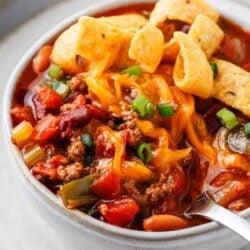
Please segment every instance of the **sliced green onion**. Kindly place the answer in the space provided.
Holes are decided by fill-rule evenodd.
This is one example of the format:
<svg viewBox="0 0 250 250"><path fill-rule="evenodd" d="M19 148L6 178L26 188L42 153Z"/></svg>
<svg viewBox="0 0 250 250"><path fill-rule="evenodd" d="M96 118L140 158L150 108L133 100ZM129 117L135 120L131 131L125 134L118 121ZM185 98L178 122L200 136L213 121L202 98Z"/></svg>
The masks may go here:
<svg viewBox="0 0 250 250"><path fill-rule="evenodd" d="M93 139L91 135L87 133L85 135L84 133L81 137L82 142L86 147L91 148L95 147L95 144Z"/></svg>
<svg viewBox="0 0 250 250"><path fill-rule="evenodd" d="M146 143L144 143L140 144L137 148L137 156L145 163L149 163L151 161L152 157L152 150L150 145Z"/></svg>
<svg viewBox="0 0 250 250"><path fill-rule="evenodd" d="M51 86L52 88L53 89L64 98L66 98L68 95L70 91L70 87L67 85L63 83L59 82L53 82Z"/></svg>
<svg viewBox="0 0 250 250"><path fill-rule="evenodd" d="M247 137L250 137L250 122L244 125L244 132Z"/></svg>
<svg viewBox="0 0 250 250"><path fill-rule="evenodd" d="M153 116L154 112L154 108L153 104L149 101L147 97L142 95L143 96L138 96L137 98L133 100L132 105L133 110L138 113L139 117L142 118L151 118Z"/></svg>
<svg viewBox="0 0 250 250"><path fill-rule="evenodd" d="M127 74L131 76L138 76L138 77L142 75L142 72L140 67L138 66L135 66L128 68L121 71L122 74Z"/></svg>
<svg viewBox="0 0 250 250"><path fill-rule="evenodd" d="M98 209L96 208L91 208L87 210L86 213L90 216L94 217L100 215L100 213Z"/></svg>
<svg viewBox="0 0 250 250"><path fill-rule="evenodd" d="M167 103L165 104L161 104L157 105L157 107L159 114L163 117L170 117L174 116L175 113L174 110L173 106L171 104L167 104Z"/></svg>
<svg viewBox="0 0 250 250"><path fill-rule="evenodd" d="M214 75L214 78L216 78L218 74L218 67L216 63L210 62L210 65Z"/></svg>
<svg viewBox="0 0 250 250"><path fill-rule="evenodd" d="M58 80L62 79L62 78L64 74L63 70L58 66L55 64L51 64L48 71L48 75L52 78Z"/></svg>
<svg viewBox="0 0 250 250"><path fill-rule="evenodd" d="M216 113L217 118L220 120L221 124L230 130L234 128L238 125L239 125L239 122L237 118L234 113L227 109L228 108L224 108L222 109Z"/></svg>

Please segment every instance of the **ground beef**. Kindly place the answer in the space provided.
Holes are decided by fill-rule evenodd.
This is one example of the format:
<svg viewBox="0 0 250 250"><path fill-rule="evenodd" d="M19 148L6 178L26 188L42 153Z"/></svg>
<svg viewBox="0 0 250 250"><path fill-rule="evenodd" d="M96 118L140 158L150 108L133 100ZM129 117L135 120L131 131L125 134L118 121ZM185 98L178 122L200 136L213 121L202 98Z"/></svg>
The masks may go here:
<svg viewBox="0 0 250 250"><path fill-rule="evenodd" d="M154 204L156 204L162 198L168 195L172 195L176 197L180 196L184 193L186 185L186 179L185 174L180 166L175 166L175 167L171 167L169 170L164 173L161 173L158 182L152 184L146 189L145 194L147 198L148 201Z"/></svg>
<svg viewBox="0 0 250 250"><path fill-rule="evenodd" d="M83 173L84 169L82 164L78 162L76 162L74 163L69 165L63 166L59 166L57 169L58 175L58 179L64 183L66 183L75 179L77 179L81 177Z"/></svg>
<svg viewBox="0 0 250 250"><path fill-rule="evenodd" d="M74 162L82 162L84 158L84 154L85 150L83 143L82 143L80 135L76 135L78 136L74 136L71 138L71 142L67 148L67 151L69 159Z"/></svg>
<svg viewBox="0 0 250 250"><path fill-rule="evenodd" d="M123 116L122 118L125 122L118 126L118 130L120 130L126 132L127 138L127 144L131 146L135 146L138 145L141 140L142 140L143 136L141 132L137 126L134 112L130 111L128 112L126 111L123 112Z"/></svg>
<svg viewBox="0 0 250 250"><path fill-rule="evenodd" d="M69 81L68 83L71 88L73 91L82 90L82 91L85 90L86 86L87 85L83 82L81 78L77 76L73 76Z"/></svg>

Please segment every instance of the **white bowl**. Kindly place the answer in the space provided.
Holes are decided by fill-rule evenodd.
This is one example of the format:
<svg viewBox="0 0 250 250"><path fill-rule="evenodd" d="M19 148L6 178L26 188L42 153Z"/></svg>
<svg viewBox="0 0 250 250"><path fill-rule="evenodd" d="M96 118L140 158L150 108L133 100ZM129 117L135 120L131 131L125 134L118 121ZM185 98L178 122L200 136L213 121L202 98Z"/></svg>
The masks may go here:
<svg viewBox="0 0 250 250"><path fill-rule="evenodd" d="M41 46L50 40L83 15L91 15L116 7L138 2L155 2L150 0L125 0L121 1L113 0L104 0L102 3L96 4L89 8L84 9L61 22L49 31L36 42L27 52L18 64L11 75L5 90L3 111L4 117L3 127L5 144L10 159L13 163L26 188L27 188L41 212L46 215L53 224L58 226L57 229L62 229L65 236L70 238L75 239L77 245L81 244L81 238L86 237L94 237L96 242L103 240L110 243L117 243L129 246L147 248L182 249L188 246L188 249L238 249L245 246L246 242L230 231L214 222L182 230L167 232L149 232L137 231L116 227L87 216L77 210L67 210L53 193L33 177L23 161L20 153L10 140L12 127L9 111L11 106L11 102L15 86L21 74L31 59ZM224 16L231 19L240 24L244 27L250 29L250 10L237 3L225 0L215 1L217 0L210 0L211 4ZM241 212L241 215L250 219L250 209Z"/></svg>

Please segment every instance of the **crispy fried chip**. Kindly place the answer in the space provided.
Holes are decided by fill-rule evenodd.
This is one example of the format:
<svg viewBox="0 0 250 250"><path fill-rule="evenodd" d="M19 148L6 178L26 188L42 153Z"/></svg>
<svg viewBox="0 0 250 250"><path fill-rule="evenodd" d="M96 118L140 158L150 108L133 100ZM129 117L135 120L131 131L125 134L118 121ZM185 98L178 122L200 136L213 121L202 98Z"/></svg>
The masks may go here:
<svg viewBox="0 0 250 250"><path fill-rule="evenodd" d="M153 73L156 69L160 62L163 54L164 44L164 38L162 32L157 28L151 24L146 24L143 28L136 33L131 42L131 45L129 49L129 56L132 60L133 59L139 63L142 68L142 70L149 73Z"/></svg>
<svg viewBox="0 0 250 250"><path fill-rule="evenodd" d="M212 56L214 52L218 49L224 37L224 33L218 25L212 20L206 16L204 15L198 15L195 20L191 27L191 28L188 34L196 41L205 53L208 59Z"/></svg>
<svg viewBox="0 0 250 250"><path fill-rule="evenodd" d="M187 23L192 24L198 14L203 14L209 17L216 22L218 22L217 21L219 17L219 13L215 10L207 3L203 0L188 0L190 1L184 0L160 0L160 1L156 3L155 7L151 14L150 19L150 23L154 25L157 25L167 20L167 19L172 20L179 20Z"/></svg>
<svg viewBox="0 0 250 250"><path fill-rule="evenodd" d="M52 52L52 61L62 68L65 72L72 74L74 74L79 73L83 71L83 68L78 65L77 62L76 46L79 33L79 27L76 23L62 33L57 39L54 45Z"/></svg>
<svg viewBox="0 0 250 250"><path fill-rule="evenodd" d="M210 66L204 53L195 41L187 35L181 32L174 32L174 38L170 42L170 47L171 43L175 49L178 44L179 48L179 52L176 61L173 75L176 86L185 92L198 96L202 98L206 98L210 97L212 92L213 86L213 73Z"/></svg>
<svg viewBox="0 0 250 250"><path fill-rule="evenodd" d="M109 25L119 29L141 28L146 24L148 20L143 16L139 14L123 14L125 15L121 15L105 17L97 18L100 20Z"/></svg>
<svg viewBox="0 0 250 250"><path fill-rule="evenodd" d="M128 30L123 30L122 35L122 39L120 49L116 58L114 64L118 69L122 69L127 68L131 66L136 64L136 62L130 58L128 54L131 43L131 41L135 33L133 30L130 30L126 29Z"/></svg>
<svg viewBox="0 0 250 250"><path fill-rule="evenodd" d="M214 82L214 86L212 94L213 97L234 108L239 110L250 118L250 73L235 65L229 62L223 60L217 59L213 59L213 62L217 64L218 68L218 75Z"/></svg>
<svg viewBox="0 0 250 250"><path fill-rule="evenodd" d="M99 70L95 69L95 71L99 72L108 68L112 65L115 59L120 48L121 40L121 36L120 31L108 25L97 19L90 17L85 16L80 18L78 23L79 27L79 35L77 41L76 49L76 53L82 57L90 61L92 65L92 68L97 67L103 68Z"/></svg>

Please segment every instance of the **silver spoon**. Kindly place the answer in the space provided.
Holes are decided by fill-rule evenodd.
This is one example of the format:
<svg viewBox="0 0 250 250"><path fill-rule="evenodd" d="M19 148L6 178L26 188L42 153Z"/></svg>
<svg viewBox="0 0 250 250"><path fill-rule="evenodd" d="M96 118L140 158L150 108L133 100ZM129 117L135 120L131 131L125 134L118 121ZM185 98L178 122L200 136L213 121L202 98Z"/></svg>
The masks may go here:
<svg viewBox="0 0 250 250"><path fill-rule="evenodd" d="M250 224L248 221L233 213L221 206L216 204L216 203L211 200L206 192L203 192L185 212L184 215L189 218L193 216L193 215L197 215L216 221L232 230L238 234L249 242L250 242Z"/></svg>

